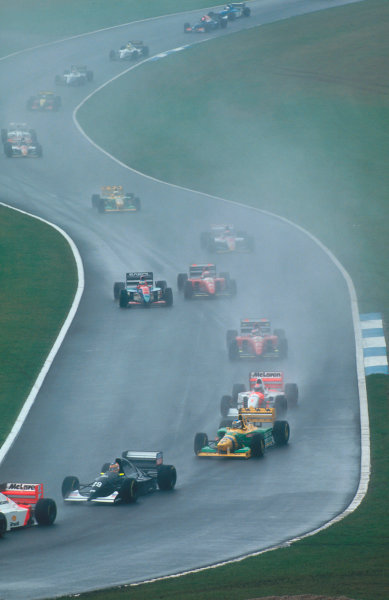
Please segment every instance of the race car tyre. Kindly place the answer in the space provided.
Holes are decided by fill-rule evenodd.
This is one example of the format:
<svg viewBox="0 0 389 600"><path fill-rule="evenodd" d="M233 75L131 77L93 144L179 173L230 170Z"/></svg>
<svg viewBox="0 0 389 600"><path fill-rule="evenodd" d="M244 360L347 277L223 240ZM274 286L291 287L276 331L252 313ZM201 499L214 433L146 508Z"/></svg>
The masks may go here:
<svg viewBox="0 0 389 600"><path fill-rule="evenodd" d="M120 290L119 300L119 304L120 308L126 308L130 306L128 303L128 295L126 290L125 289L121 289L123 290Z"/></svg>
<svg viewBox="0 0 389 600"><path fill-rule="evenodd" d="M97 209L99 205L100 201L100 195L96 194L93 194L91 199L92 203L92 207Z"/></svg>
<svg viewBox="0 0 389 600"><path fill-rule="evenodd" d="M285 395L287 399L288 406L292 407L296 407L298 402L298 387L296 383L289 383L285 384Z"/></svg>
<svg viewBox="0 0 389 600"><path fill-rule="evenodd" d="M135 197L134 200L134 205L137 211L140 211L141 209L141 204L140 199L139 197Z"/></svg>
<svg viewBox="0 0 389 600"><path fill-rule="evenodd" d="M224 428L231 427L233 419L231 418L224 418L220 421L219 428L219 429Z"/></svg>
<svg viewBox="0 0 389 600"><path fill-rule="evenodd" d="M263 435L260 433L254 433L250 443L250 445L252 457L257 458L263 457L265 453L265 443Z"/></svg>
<svg viewBox="0 0 389 600"><path fill-rule="evenodd" d="M107 473L105 472L109 471L110 463L107 462L102 465L101 470L100 472L103 473Z"/></svg>
<svg viewBox="0 0 389 600"><path fill-rule="evenodd" d="M196 433L194 440L194 452L197 456L198 455L202 448L208 445L208 437L206 433Z"/></svg>
<svg viewBox="0 0 389 600"><path fill-rule="evenodd" d="M242 12L244 17L250 17L251 13L251 9L248 7L244 7Z"/></svg>
<svg viewBox="0 0 389 600"><path fill-rule="evenodd" d="M173 293L171 288L166 288L164 294L164 298L165 302L168 307L173 305Z"/></svg>
<svg viewBox="0 0 389 600"><path fill-rule="evenodd" d="M185 283L188 279L188 275L184 273L180 273L177 277L177 286L178 290L183 290Z"/></svg>
<svg viewBox="0 0 389 600"><path fill-rule="evenodd" d="M57 509L55 501L49 498L40 498L35 507L35 512L34 512L37 523L40 525L48 526L53 524L55 520L57 513Z"/></svg>
<svg viewBox="0 0 389 600"><path fill-rule="evenodd" d="M7 528L7 520L4 514L2 513L0 513L0 537L6 532Z"/></svg>
<svg viewBox="0 0 389 600"><path fill-rule="evenodd" d="M113 291L114 299L117 300L119 299L120 294L121 290L125 289L125 283L123 282L115 282L113 287Z"/></svg>
<svg viewBox="0 0 389 600"><path fill-rule="evenodd" d="M137 481L133 478L129 478L124 481L122 486L120 490L120 496L123 502L127 504L136 502L138 495L138 486Z"/></svg>
<svg viewBox="0 0 389 600"><path fill-rule="evenodd" d="M162 289L162 292L166 292L165 291L167 287L167 282L164 280L158 280L157 282L156 280L155 286Z"/></svg>
<svg viewBox="0 0 389 600"><path fill-rule="evenodd" d="M232 12L228 14L228 18L230 21L234 21L236 18L236 14L233 12Z"/></svg>
<svg viewBox="0 0 389 600"><path fill-rule="evenodd" d="M273 430L272 434L276 445L279 446L283 446L288 443L290 434L290 430L289 425L287 421L278 421L278 420L274 422Z"/></svg>
<svg viewBox="0 0 389 600"><path fill-rule="evenodd" d="M41 145L37 143L36 146L36 153L38 157L42 157L43 153L43 150Z"/></svg>
<svg viewBox="0 0 389 600"><path fill-rule="evenodd" d="M278 347L279 353L280 358L287 358L288 354L288 343L286 339L284 338L280 338L282 339L279 339Z"/></svg>
<svg viewBox="0 0 389 600"><path fill-rule="evenodd" d="M191 26L190 27L190 23L186 22L185 24L184 22L184 33L188 33Z"/></svg>
<svg viewBox="0 0 389 600"><path fill-rule="evenodd" d="M282 395L278 395L275 399L275 404L274 404L276 412L276 419L281 418L285 416L287 412L288 407L288 403L286 397Z"/></svg>
<svg viewBox="0 0 389 600"><path fill-rule="evenodd" d="M172 490L175 486L177 478L176 468L172 465L162 465L158 470L157 476L157 480L158 486L161 491L167 491Z"/></svg>
<svg viewBox="0 0 389 600"><path fill-rule="evenodd" d="M98 205L98 209L99 213L105 213L105 200L102 198L100 198Z"/></svg>
<svg viewBox="0 0 389 600"><path fill-rule="evenodd" d="M246 390L246 386L243 384L238 384L234 383L232 389L232 401L234 406L238 405L237 404L238 396L241 392L245 392Z"/></svg>
<svg viewBox="0 0 389 600"><path fill-rule="evenodd" d="M231 360L238 360L239 358L239 348L238 344L236 340L233 340L229 346L228 351L230 361Z"/></svg>
<svg viewBox="0 0 389 600"><path fill-rule="evenodd" d="M221 415L226 418L229 411L233 404L233 402L232 397L228 395L224 395L221 399L220 405L220 409Z"/></svg>
<svg viewBox="0 0 389 600"><path fill-rule="evenodd" d="M237 285L235 280L230 280L229 282L228 289L231 296L235 296L237 292Z"/></svg>
<svg viewBox="0 0 389 600"><path fill-rule="evenodd" d="M193 296L193 289L192 282L187 280L184 285L184 298L187 299L191 299Z"/></svg>
<svg viewBox="0 0 389 600"><path fill-rule="evenodd" d="M4 145L4 152L6 156L6 157L11 158L12 156L12 145L10 142L6 142Z"/></svg>
<svg viewBox="0 0 389 600"><path fill-rule="evenodd" d="M223 18L220 21L220 27L223 29L227 27L228 20Z"/></svg>
<svg viewBox="0 0 389 600"><path fill-rule="evenodd" d="M93 76L94 78L93 71L89 70L88 70L86 73L86 77L88 81L93 81Z"/></svg>
<svg viewBox="0 0 389 600"><path fill-rule="evenodd" d="M30 129L29 131L31 138L32 142L36 143L37 141L37 134L35 130L36 129Z"/></svg>
<svg viewBox="0 0 389 600"><path fill-rule="evenodd" d="M68 497L68 496L71 492L76 490L79 489L80 483L78 478L74 476L68 476L66 477L65 477L62 483L61 492L64 499Z"/></svg>
<svg viewBox="0 0 389 600"><path fill-rule="evenodd" d="M111 50L109 53L109 59L112 61L116 60L116 54L115 50Z"/></svg>
<svg viewBox="0 0 389 600"><path fill-rule="evenodd" d="M7 130L3 128L1 130L1 139L3 143L4 144L7 140L8 135L7 134Z"/></svg>
<svg viewBox="0 0 389 600"><path fill-rule="evenodd" d="M238 331L236 330L228 330L226 336L227 349L228 347L229 349L230 344L235 340L238 335Z"/></svg>

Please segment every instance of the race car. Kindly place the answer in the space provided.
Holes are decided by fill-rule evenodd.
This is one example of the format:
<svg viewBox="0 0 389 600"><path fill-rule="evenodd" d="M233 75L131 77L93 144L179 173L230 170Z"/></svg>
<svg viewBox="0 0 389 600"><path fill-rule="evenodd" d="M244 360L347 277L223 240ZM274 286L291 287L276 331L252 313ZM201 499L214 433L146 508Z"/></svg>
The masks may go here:
<svg viewBox="0 0 389 600"><path fill-rule="evenodd" d="M57 510L55 501L49 498L44 498L43 484L15 483L0 483L0 536L7 531L36 524L43 525L52 525L56 519Z"/></svg>
<svg viewBox="0 0 389 600"><path fill-rule="evenodd" d="M254 240L252 236L248 236L245 232L240 231L236 231L232 225L213 225L210 232L202 232L201 237L201 244L203 248L211 252L221 253L236 252L250 252L254 250Z"/></svg>
<svg viewBox="0 0 389 600"><path fill-rule="evenodd" d="M207 14L202 17L198 23L191 25L187 21L184 25L184 32L187 33L195 32L196 33L205 33L221 28L226 28L228 23L227 17L217 15L211 16L211 14Z"/></svg>
<svg viewBox="0 0 389 600"><path fill-rule="evenodd" d="M1 138L4 145L7 142L13 142L24 138L36 142L37 140L37 135L34 129L31 129L26 123L22 123L10 122L7 128L1 128Z"/></svg>
<svg viewBox="0 0 389 600"><path fill-rule="evenodd" d="M225 272L217 275L215 264L207 263L209 264L191 264L189 267L189 276L185 273L179 273L177 277L177 286L180 291L183 290L185 299L191 299L194 297L206 297L211 298L221 296L234 296L237 291L236 281L230 278L229 273Z"/></svg>
<svg viewBox="0 0 389 600"><path fill-rule="evenodd" d="M72 65L70 69L64 70L63 75L55 75L55 82L57 85L76 86L84 85L85 83L93 80L93 71L88 70L86 66L80 66Z"/></svg>
<svg viewBox="0 0 389 600"><path fill-rule="evenodd" d="M62 484L62 495L65 502L88 502L98 504L115 504L122 503L127 504L135 502L139 496L148 494L157 490L166 491L172 490L175 486L177 476L175 466L163 464L163 452L141 451L124 451L121 457L117 458L111 463L104 463L98 476L89 483L80 483L78 477L72 476L65 477Z"/></svg>
<svg viewBox="0 0 389 600"><path fill-rule="evenodd" d="M28 137L22 137L13 141L6 141L4 144L4 151L5 155L9 158L16 157L42 157L43 152L42 147L39 142L33 141Z"/></svg>
<svg viewBox="0 0 389 600"><path fill-rule="evenodd" d="M139 59L143 57L145 58L149 56L149 50L148 46L145 46L142 41L129 41L126 45L122 46L119 50L111 50L109 53L109 58L111 61L126 60L134 60Z"/></svg>
<svg viewBox="0 0 389 600"><path fill-rule="evenodd" d="M231 360L238 360L241 358L283 358L287 357L288 349L288 343L283 329L275 329L272 334L270 322L268 319L241 319L240 326L240 333L236 330L228 330L226 338L228 354Z"/></svg>
<svg viewBox="0 0 389 600"><path fill-rule="evenodd" d="M139 197L138 199L133 193L123 192L123 186L113 185L115 186L103 186L101 189L101 195L97 194L92 194L92 207L97 209L100 213L115 212L134 212L139 211L141 206Z"/></svg>
<svg viewBox="0 0 389 600"><path fill-rule="evenodd" d="M219 427L216 438L209 441L206 433L196 433L194 441L194 452L199 457L242 458L248 459L252 457L257 458L264 456L267 449L273 446L284 446L289 442L290 430L288 422L283 420L276 420L274 408L262 408L255 411L248 409L241 411L230 427Z"/></svg>
<svg viewBox="0 0 389 600"><path fill-rule="evenodd" d="M27 109L33 111L58 111L61 105L61 97L54 94L54 92L48 91L41 91L36 95L30 97L27 102Z"/></svg>
<svg viewBox="0 0 389 600"><path fill-rule="evenodd" d="M154 283L153 272L128 272L126 275L126 282L115 282L113 287L114 299L119 301L119 308L130 308L135 306L139 306L149 308L153 305L171 307L173 303L173 296L172 289L168 287L165 280L159 280Z"/></svg>
<svg viewBox="0 0 389 600"><path fill-rule="evenodd" d="M246 6L245 2L235 2L233 3L229 3L225 5L223 9L216 13L211 11L209 14L211 16L227 17L228 20L232 21L238 18L245 17L249 17L251 14L251 9Z"/></svg>
<svg viewBox="0 0 389 600"><path fill-rule="evenodd" d="M247 390L245 384L234 384L232 390L232 394L222 396L220 406L222 416L226 419L225 423L231 424L232 420L236 419L240 409L251 407L258 407L274 408L277 418L283 417L289 408L296 406L298 401L298 387L296 383L288 383L284 384L284 376L282 371L251 371L249 375L249 389Z"/></svg>

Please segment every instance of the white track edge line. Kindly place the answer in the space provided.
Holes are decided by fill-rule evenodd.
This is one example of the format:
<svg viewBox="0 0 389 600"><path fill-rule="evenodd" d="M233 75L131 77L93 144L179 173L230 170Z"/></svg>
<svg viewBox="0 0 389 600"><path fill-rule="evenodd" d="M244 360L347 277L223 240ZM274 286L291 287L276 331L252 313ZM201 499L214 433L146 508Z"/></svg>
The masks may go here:
<svg viewBox="0 0 389 600"><path fill-rule="evenodd" d="M73 320L80 302L84 288L84 272L82 260L79 252L74 242L68 234L62 229L56 225L42 218L2 202L0 202L0 205L18 212L38 220L48 225L58 231L65 239L68 243L73 254L76 263L78 280L76 291L71 308L49 353L37 378L34 383L24 404L9 434L0 449L0 465L16 439L24 423L48 372Z"/></svg>

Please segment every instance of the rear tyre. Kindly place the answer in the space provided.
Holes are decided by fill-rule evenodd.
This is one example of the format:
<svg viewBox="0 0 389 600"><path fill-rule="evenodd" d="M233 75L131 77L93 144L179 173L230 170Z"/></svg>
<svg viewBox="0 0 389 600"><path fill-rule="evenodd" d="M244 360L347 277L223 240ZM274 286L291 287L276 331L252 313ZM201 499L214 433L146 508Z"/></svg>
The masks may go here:
<svg viewBox="0 0 389 600"><path fill-rule="evenodd" d="M224 417L227 417L227 415L233 403L232 397L228 395L224 395L221 399L220 408L221 415Z"/></svg>
<svg viewBox="0 0 389 600"><path fill-rule="evenodd" d="M238 396L241 392L245 392L246 390L246 388L244 384L233 384L232 393L232 401L235 407L237 404Z"/></svg>
<svg viewBox="0 0 389 600"><path fill-rule="evenodd" d="M235 361L239 359L239 348L238 344L236 340L233 340L229 346L228 351L229 358L231 361Z"/></svg>
<svg viewBox="0 0 389 600"><path fill-rule="evenodd" d="M0 512L0 537L6 532L7 528L7 520L4 514Z"/></svg>
<svg viewBox="0 0 389 600"><path fill-rule="evenodd" d="M164 294L164 298L165 302L168 307L173 305L173 293L171 288L166 288Z"/></svg>
<svg viewBox="0 0 389 600"><path fill-rule="evenodd" d="M140 211L141 209L141 202L139 197L135 197L134 201L134 205L137 211Z"/></svg>
<svg viewBox="0 0 389 600"><path fill-rule="evenodd" d="M109 60L113 61L116 60L116 54L115 50L111 50L109 53Z"/></svg>
<svg viewBox="0 0 389 600"><path fill-rule="evenodd" d="M156 281L155 286L161 288L164 293L167 287L167 282L164 280L158 280L160 281Z"/></svg>
<svg viewBox="0 0 389 600"><path fill-rule="evenodd" d="M263 457L265 453L265 442L262 434L258 433L254 433L252 438L251 441L250 445L252 457L257 458Z"/></svg>
<svg viewBox="0 0 389 600"><path fill-rule="evenodd" d="M78 478L74 476L68 476L64 478L61 489L62 495L64 499L68 497L68 496L71 492L76 490L79 489L80 483Z"/></svg>
<svg viewBox="0 0 389 600"><path fill-rule="evenodd" d="M207 434L203 433L196 433L194 441L194 452L197 456L202 449L202 448L208 445L208 438Z"/></svg>
<svg viewBox="0 0 389 600"><path fill-rule="evenodd" d="M237 292L237 285L235 280L230 280L229 282L228 289L229 293L231 296L235 296Z"/></svg>
<svg viewBox="0 0 389 600"><path fill-rule="evenodd" d="M288 406L292 407L296 407L298 403L298 387L296 383L287 383L289 384L285 384L285 395L287 399Z"/></svg>
<svg viewBox="0 0 389 600"><path fill-rule="evenodd" d="M115 282L113 288L113 290L114 300L118 300L120 295L121 290L125 289L125 283L123 282Z"/></svg>
<svg viewBox="0 0 389 600"><path fill-rule="evenodd" d="M282 395L278 395L275 399L276 418L282 418L286 415L287 411L288 405L286 397Z"/></svg>
<svg viewBox="0 0 389 600"><path fill-rule="evenodd" d="M37 523L40 525L48 526L53 524L55 520L57 513L57 509L55 501L49 498L40 498L35 507L35 512L34 512Z"/></svg>
<svg viewBox="0 0 389 600"><path fill-rule="evenodd" d="M192 282L187 280L184 285L184 295L185 299L191 299L193 296L193 289Z"/></svg>
<svg viewBox="0 0 389 600"><path fill-rule="evenodd" d="M92 203L92 207L98 209L100 201L100 195L96 194L93 194L91 199Z"/></svg>
<svg viewBox="0 0 389 600"><path fill-rule="evenodd" d="M278 340L278 346L279 354L280 358L287 358L288 354L288 343L285 337Z"/></svg>
<svg viewBox="0 0 389 600"><path fill-rule="evenodd" d="M228 330L226 336L227 347L229 347L231 343L235 340L238 335L238 331L236 330Z"/></svg>
<svg viewBox="0 0 389 600"><path fill-rule="evenodd" d="M176 468L172 465L162 465L158 471L157 477L157 481L159 489L163 491L167 491L172 490L175 486L177 478Z"/></svg>
<svg viewBox="0 0 389 600"><path fill-rule="evenodd" d="M124 481L122 486L120 490L120 497L124 503L128 504L136 502L138 495L138 485L137 481L133 478L129 478Z"/></svg>
<svg viewBox="0 0 389 600"><path fill-rule="evenodd" d="M275 421L273 428L273 436L276 446L283 446L287 444L289 440L290 434L290 430L289 425L287 421Z"/></svg>
<svg viewBox="0 0 389 600"><path fill-rule="evenodd" d="M249 17L251 14L251 9L248 7L244 7L243 10L243 16L245 17Z"/></svg>
<svg viewBox="0 0 389 600"><path fill-rule="evenodd" d="M123 290L120 290L119 300L119 304L120 308L127 308L128 306L128 295L126 289L121 289Z"/></svg>
<svg viewBox="0 0 389 600"><path fill-rule="evenodd" d="M185 282L188 280L188 275L184 273L180 273L177 277L177 287L180 291L184 289Z"/></svg>
<svg viewBox="0 0 389 600"><path fill-rule="evenodd" d="M4 145L4 152L7 158L11 158L12 156L12 144L8 142L7 141Z"/></svg>

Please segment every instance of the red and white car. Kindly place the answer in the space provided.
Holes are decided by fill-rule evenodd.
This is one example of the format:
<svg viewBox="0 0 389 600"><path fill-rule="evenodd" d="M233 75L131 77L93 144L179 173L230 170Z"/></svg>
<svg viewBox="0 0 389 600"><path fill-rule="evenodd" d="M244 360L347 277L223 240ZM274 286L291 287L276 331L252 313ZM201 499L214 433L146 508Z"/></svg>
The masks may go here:
<svg viewBox="0 0 389 600"><path fill-rule="evenodd" d="M185 273L178 274L177 279L177 287L181 292L183 289L185 299L191 299L194 297L203 297L234 296L237 290L236 281L230 278L229 272L217 274L215 264L207 263L209 264L191 264L189 267L189 275Z"/></svg>
<svg viewBox="0 0 389 600"><path fill-rule="evenodd" d="M282 418L286 413L288 409L297 406L298 398L298 387L296 383L284 383L284 376L282 371L251 371L249 375L249 389L247 390L245 384L233 384L232 395L223 395L220 406L222 416L229 421L236 419L240 409L275 408L276 412L276 418Z"/></svg>
<svg viewBox="0 0 389 600"><path fill-rule="evenodd" d="M272 334L270 321L267 319L249 319L248 318L240 320L240 333L236 330L228 330L226 340L228 353L231 360L238 360L241 358L286 358L288 351L288 343L283 329L275 329Z"/></svg>
<svg viewBox="0 0 389 600"><path fill-rule="evenodd" d="M57 510L55 501L49 498L44 498L43 483L36 484L22 483L0 483L0 536L7 531L18 528L35 525L52 525L56 519Z"/></svg>

